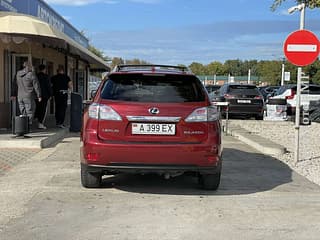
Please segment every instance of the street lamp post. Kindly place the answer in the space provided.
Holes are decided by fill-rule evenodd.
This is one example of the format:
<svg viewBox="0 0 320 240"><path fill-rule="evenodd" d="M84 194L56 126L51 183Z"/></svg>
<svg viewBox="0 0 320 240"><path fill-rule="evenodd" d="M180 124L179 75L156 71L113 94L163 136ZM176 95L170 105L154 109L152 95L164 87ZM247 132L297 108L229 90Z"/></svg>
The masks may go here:
<svg viewBox="0 0 320 240"><path fill-rule="evenodd" d="M301 86L302 68L298 66L297 77L297 85L296 100L296 104L295 123L295 148L294 157L295 163L298 163L299 159L299 140L300 120L300 105L301 99L300 101L301 91ZM303 3L288 9L289 14L290 14L298 10L300 11L300 30L303 30L305 25L305 7L306 7L305 3Z"/></svg>

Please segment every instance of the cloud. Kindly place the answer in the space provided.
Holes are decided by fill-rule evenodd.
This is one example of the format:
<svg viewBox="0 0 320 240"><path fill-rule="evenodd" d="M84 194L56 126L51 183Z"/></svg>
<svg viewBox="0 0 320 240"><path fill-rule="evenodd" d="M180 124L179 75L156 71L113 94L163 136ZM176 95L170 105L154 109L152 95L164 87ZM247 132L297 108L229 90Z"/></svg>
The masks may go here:
<svg viewBox="0 0 320 240"><path fill-rule="evenodd" d="M59 5L79 6L82 6L91 4L100 3L98 2L109 4L114 4L118 2L119 1L111 0L71 0L73 1L67 0L46 0L46 1L48 4Z"/></svg>
<svg viewBox="0 0 320 240"><path fill-rule="evenodd" d="M89 33L93 44L104 51L107 56L112 57L121 57L125 59L130 59L137 58L148 61L152 63L167 64L189 64L195 61L207 64L213 61L224 61L230 59L241 59L245 60L254 59L274 59L274 56L283 56L282 45L289 33L297 29L297 25L296 21L274 21L237 21L219 22L211 24L193 26L189 26L184 28L167 28L149 29L130 31L114 31ZM308 29L315 32L320 32L320 26L317 20L308 20Z"/></svg>

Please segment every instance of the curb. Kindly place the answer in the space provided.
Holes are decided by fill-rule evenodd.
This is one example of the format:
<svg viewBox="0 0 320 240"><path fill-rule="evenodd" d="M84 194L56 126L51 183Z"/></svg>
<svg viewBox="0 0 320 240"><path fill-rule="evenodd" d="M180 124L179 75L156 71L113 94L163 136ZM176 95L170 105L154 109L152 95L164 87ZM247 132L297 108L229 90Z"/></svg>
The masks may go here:
<svg viewBox="0 0 320 240"><path fill-rule="evenodd" d="M272 156L284 154L286 152L286 148L281 145L280 145L262 137L257 135L252 134L246 130L242 128L237 126L238 127L231 127L229 128L227 133L231 135L232 136L236 137L241 141L251 146L261 152L267 155L274 155Z"/></svg>
<svg viewBox="0 0 320 240"><path fill-rule="evenodd" d="M22 138L14 138L14 136L9 134L5 137L3 137L0 141L0 148L4 148L8 149L13 148L39 149L46 148L56 143L66 136L69 131L69 129L58 129L60 130L56 130L53 132L40 132L30 133L26 135L28 137Z"/></svg>

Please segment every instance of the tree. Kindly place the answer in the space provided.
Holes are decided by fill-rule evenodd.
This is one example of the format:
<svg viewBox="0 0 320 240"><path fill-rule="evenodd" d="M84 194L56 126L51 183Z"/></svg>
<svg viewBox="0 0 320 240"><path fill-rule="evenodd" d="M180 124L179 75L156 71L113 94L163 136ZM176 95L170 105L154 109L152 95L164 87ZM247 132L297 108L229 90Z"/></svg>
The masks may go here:
<svg viewBox="0 0 320 240"><path fill-rule="evenodd" d="M142 65L151 64L146 61L138 59L134 58L136 59L128 60L125 61L126 64L137 65Z"/></svg>
<svg viewBox="0 0 320 240"><path fill-rule="evenodd" d="M319 8L320 6L320 0L295 0L295 1L297 4L304 3L307 5L305 6L312 9L315 8ZM271 10L274 11L284 2L287 0L274 0L274 1L271 7Z"/></svg>
<svg viewBox="0 0 320 240"><path fill-rule="evenodd" d="M102 50L97 49L97 48L90 44L89 45L88 50L91 51L91 52L105 61L109 61L110 59L109 57L104 54Z"/></svg>
<svg viewBox="0 0 320 240"><path fill-rule="evenodd" d="M260 61L257 67L257 70L260 77L263 82L267 82L272 85L279 85L281 81L281 65L280 61Z"/></svg>
<svg viewBox="0 0 320 240"><path fill-rule="evenodd" d="M206 66L206 70L208 74L209 75L223 75L227 74L227 71L225 67L222 63L215 61L210 63Z"/></svg>
<svg viewBox="0 0 320 240"><path fill-rule="evenodd" d="M197 75L204 75L206 71L206 69L204 65L200 63L194 62L190 64L189 67L194 74Z"/></svg>
<svg viewBox="0 0 320 240"><path fill-rule="evenodd" d="M234 60L229 60L225 61L224 65L228 74L230 73L233 76L242 76L243 74L243 72L241 68L242 64L242 63L243 62L238 59Z"/></svg>
<svg viewBox="0 0 320 240"><path fill-rule="evenodd" d="M312 64L304 68L304 72L310 77L310 82L319 84L320 82L320 61L318 60Z"/></svg>
<svg viewBox="0 0 320 240"><path fill-rule="evenodd" d="M110 68L111 66L111 70L116 66L122 64L124 64L125 61L121 58L117 57L114 57L112 60L111 64Z"/></svg>

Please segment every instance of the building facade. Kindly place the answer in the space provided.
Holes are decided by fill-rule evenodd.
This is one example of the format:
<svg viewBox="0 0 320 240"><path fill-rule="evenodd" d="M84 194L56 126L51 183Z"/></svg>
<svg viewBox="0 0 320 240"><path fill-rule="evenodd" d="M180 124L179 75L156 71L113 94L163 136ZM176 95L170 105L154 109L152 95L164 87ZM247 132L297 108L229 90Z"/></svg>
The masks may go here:
<svg viewBox="0 0 320 240"><path fill-rule="evenodd" d="M12 105L10 96L12 80L17 71L21 69L23 62L27 60L31 61L36 70L40 64L46 64L49 76L54 75L59 66L64 66L67 73L73 81L73 87L74 91L79 93L84 99L88 99L88 84L90 77L90 72L96 69L103 71L108 71L109 69L106 63L88 50L89 43L87 39L76 29L68 22L57 13L47 4L41 0L0 0L0 104L0 128L10 128L12 113Z"/></svg>

